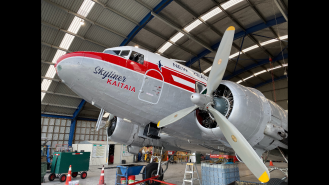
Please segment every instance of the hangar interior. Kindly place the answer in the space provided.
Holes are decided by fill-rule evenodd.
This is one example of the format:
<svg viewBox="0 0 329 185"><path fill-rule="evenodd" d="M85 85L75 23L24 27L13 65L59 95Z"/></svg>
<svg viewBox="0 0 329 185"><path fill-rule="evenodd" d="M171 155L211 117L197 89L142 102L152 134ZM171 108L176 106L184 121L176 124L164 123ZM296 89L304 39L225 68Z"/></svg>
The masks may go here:
<svg viewBox="0 0 329 185"><path fill-rule="evenodd" d="M94 184L98 182L101 165L110 166L122 164L122 160L133 164L135 155L127 153L127 147L119 143L107 140L107 134L105 126L97 132L96 125L101 109L80 97L67 86L59 77L54 66L57 60L65 54L80 51L102 52L108 48L122 46L131 46L143 49L170 59L174 59L183 66L192 69L209 77L214 58L225 30L230 26L235 26L235 33L227 67L222 80L231 81L258 90L268 99L274 102L288 112L288 0L41 0L41 144L50 147L48 154L53 156L59 146L69 146L90 145L90 151L95 153L103 148L96 148L101 145L113 146L114 163L109 164L109 156L103 156L104 160L99 162L91 161L87 179L79 179L81 184ZM185 165L172 164L163 180L173 183L183 183ZM243 164L239 164L241 180L258 181ZM115 184L115 169L105 169L105 181L109 184ZM59 180L48 181L48 171L45 177L45 184L60 184ZM282 178L283 174L275 171L273 177ZM273 164L282 167L286 165L278 162ZM107 118L110 114L106 112L102 118ZM179 165L175 173L173 165ZM201 165L198 170L201 177Z"/></svg>

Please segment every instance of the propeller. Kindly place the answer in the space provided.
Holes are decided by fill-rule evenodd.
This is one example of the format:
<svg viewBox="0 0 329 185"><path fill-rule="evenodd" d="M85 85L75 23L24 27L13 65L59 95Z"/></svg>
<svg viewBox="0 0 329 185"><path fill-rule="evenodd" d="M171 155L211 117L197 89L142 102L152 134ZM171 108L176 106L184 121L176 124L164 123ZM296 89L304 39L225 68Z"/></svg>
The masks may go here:
<svg viewBox="0 0 329 185"><path fill-rule="evenodd" d="M268 182L270 177L268 169L248 142L234 125L224 116L218 111L212 107L213 103L213 92L217 89L221 82L228 62L228 60L232 45L235 29L232 25L225 32L221 41L220 45L218 49L212 65L212 69L210 72L207 84L207 93L205 94L193 93L190 98L195 105L191 107L186 108L176 112L164 118L158 122L157 127L162 127L173 123L179 120L184 117L198 108L206 111L213 116L219 128L220 128L229 144L243 161L253 174L263 183Z"/></svg>

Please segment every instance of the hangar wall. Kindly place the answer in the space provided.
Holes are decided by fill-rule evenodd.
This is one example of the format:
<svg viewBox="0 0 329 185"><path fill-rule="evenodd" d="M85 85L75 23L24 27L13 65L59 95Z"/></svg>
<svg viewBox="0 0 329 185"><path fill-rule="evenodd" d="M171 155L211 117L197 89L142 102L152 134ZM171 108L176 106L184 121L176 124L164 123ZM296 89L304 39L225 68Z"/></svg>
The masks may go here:
<svg viewBox="0 0 329 185"><path fill-rule="evenodd" d="M77 121L74 134L73 144L77 144L81 142L82 141L99 141L103 140L106 141L106 132L105 128L103 128L98 131L96 131L96 122L92 121L87 121L77 120Z"/></svg>
<svg viewBox="0 0 329 185"><path fill-rule="evenodd" d="M45 117L41 117L41 137L46 137L49 139L46 145L50 145L50 147L55 147L57 143L58 144L68 144L70 129L71 121L70 119L56 118ZM50 149L50 154L54 153L54 149ZM41 140L41 144L45 143Z"/></svg>
<svg viewBox="0 0 329 185"><path fill-rule="evenodd" d="M286 78L284 78L284 79L276 81L275 82L275 89L276 99L276 103L280 106L285 110L288 110L288 82ZM273 87L272 83L269 83L265 85L258 88L257 89L263 93L265 97L273 101L274 101L274 98Z"/></svg>

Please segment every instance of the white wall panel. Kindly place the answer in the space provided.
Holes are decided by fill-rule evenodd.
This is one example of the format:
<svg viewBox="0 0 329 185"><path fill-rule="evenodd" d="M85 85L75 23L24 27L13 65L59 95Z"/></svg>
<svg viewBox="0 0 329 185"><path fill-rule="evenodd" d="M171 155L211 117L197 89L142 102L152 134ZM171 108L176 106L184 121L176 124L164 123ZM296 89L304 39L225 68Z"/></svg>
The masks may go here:
<svg viewBox="0 0 329 185"><path fill-rule="evenodd" d="M86 121L78 120L76 124L75 135L73 143L76 144L80 143L82 141L91 141L89 140L97 141L106 140L106 132L105 128L103 128L98 131L95 130L96 125L96 121Z"/></svg>

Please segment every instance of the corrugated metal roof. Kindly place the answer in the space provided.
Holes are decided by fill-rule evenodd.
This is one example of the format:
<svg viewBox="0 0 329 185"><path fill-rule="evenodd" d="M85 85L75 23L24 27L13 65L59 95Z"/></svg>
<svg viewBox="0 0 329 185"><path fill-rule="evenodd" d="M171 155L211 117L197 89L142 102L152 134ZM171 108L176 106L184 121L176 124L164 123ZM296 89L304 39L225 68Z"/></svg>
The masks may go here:
<svg viewBox="0 0 329 185"><path fill-rule="evenodd" d="M66 8L71 10L75 12L77 12L82 4L83 2L83 0L76 0L72 1L64 0L49 0L51 1Z"/></svg>
<svg viewBox="0 0 329 185"><path fill-rule="evenodd" d="M76 109L73 109L61 107L50 106L46 106L45 110L42 112L41 113L45 112L59 114L66 114L72 116ZM46 95L45 98L47 95L46 93Z"/></svg>
<svg viewBox="0 0 329 185"><path fill-rule="evenodd" d="M97 26L91 26L89 30L86 34L85 37L89 39L93 40L104 45L111 47L119 46L124 39L124 38L121 37L104 29ZM91 42L90 45L92 44ZM93 45L95 45L94 43ZM100 47L99 45L98 47Z"/></svg>
<svg viewBox="0 0 329 185"><path fill-rule="evenodd" d="M138 3L134 1L126 0L110 0L112 1L108 1L106 5L120 12L138 22L140 22L149 12L149 10ZM152 8L154 8L153 6Z"/></svg>
<svg viewBox="0 0 329 185"><path fill-rule="evenodd" d="M79 96L75 93L63 83L58 83L58 84L54 92L57 93L61 93L70 95Z"/></svg>
<svg viewBox="0 0 329 185"><path fill-rule="evenodd" d="M68 14L53 5L50 4L44 1L41 1L41 20L49 23L54 25L58 27L60 27L63 22L67 16Z"/></svg>
<svg viewBox="0 0 329 185"><path fill-rule="evenodd" d="M60 105L67 106L78 107L81 101L81 99L68 97L64 96L61 96L50 94L47 93L42 102L42 103L46 103Z"/></svg>
<svg viewBox="0 0 329 185"><path fill-rule="evenodd" d="M170 20L177 25L178 25L181 27L183 27L193 21L194 17L194 16L190 14L190 13L179 5L174 1L171 3L159 13L159 15L169 20Z"/></svg>

